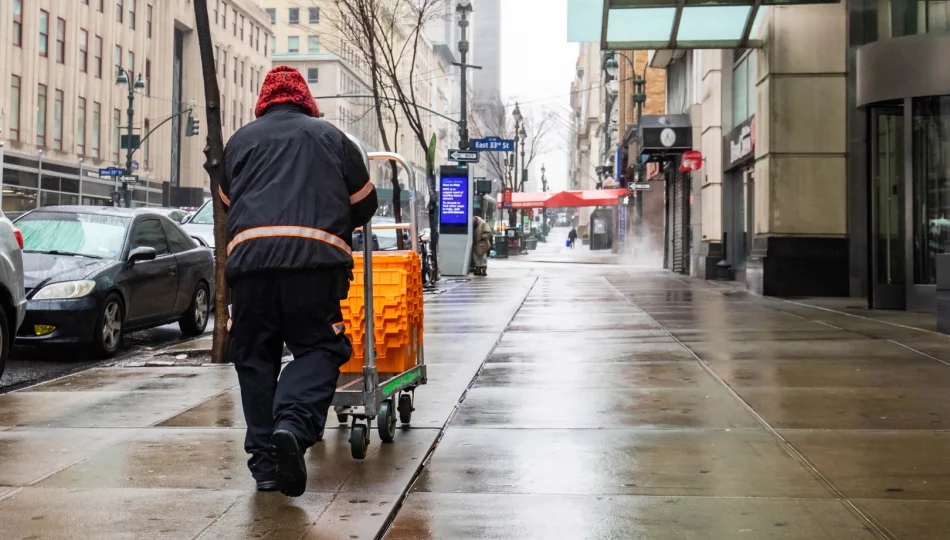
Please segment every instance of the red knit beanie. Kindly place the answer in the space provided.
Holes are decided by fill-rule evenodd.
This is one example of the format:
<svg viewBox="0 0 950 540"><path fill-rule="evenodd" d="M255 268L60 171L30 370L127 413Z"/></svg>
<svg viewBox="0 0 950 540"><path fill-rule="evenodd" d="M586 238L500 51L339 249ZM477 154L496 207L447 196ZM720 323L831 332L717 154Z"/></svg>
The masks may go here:
<svg viewBox="0 0 950 540"><path fill-rule="evenodd" d="M292 104L299 107L310 116L318 118L320 114L316 103L303 76L297 69L286 66L278 66L268 73L263 83L255 110L255 116L259 118L264 115L267 109L273 105L284 103Z"/></svg>

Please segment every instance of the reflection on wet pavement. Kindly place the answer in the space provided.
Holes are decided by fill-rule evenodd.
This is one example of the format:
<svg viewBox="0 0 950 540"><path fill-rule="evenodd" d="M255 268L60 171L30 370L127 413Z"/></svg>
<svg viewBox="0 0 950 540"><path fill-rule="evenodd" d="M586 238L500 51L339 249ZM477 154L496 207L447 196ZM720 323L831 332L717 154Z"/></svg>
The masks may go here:
<svg viewBox="0 0 950 540"><path fill-rule="evenodd" d="M938 361L950 357L950 338L884 322L754 296L660 272L644 272L603 267L575 272L542 274L465 399L386 536L389 540L463 538L807 539L950 538L950 519L945 517L950 501L950 439L945 431L950 413L944 391L950 383L950 366Z"/></svg>
<svg viewBox="0 0 950 540"><path fill-rule="evenodd" d="M866 313L860 317L807 305L763 298L679 276L607 265L493 263L489 278L460 282L426 301L426 353L430 383L417 392L412 426L400 426L393 444L381 444L374 430L369 456L361 462L350 458L347 429L331 413L324 440L306 453L311 473L306 496L293 501L277 494L256 494L245 467L243 420L236 378L229 367L96 369L0 397L0 538L266 538L432 540L456 539L817 540L873 539L944 540L950 537L950 400L950 338L909 327L920 317Z"/></svg>

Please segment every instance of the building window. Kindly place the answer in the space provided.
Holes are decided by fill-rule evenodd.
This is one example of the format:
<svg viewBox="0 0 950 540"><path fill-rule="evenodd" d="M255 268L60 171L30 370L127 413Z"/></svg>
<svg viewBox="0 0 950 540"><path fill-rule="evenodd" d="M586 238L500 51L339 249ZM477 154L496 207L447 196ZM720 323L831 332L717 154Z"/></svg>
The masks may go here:
<svg viewBox="0 0 950 540"><path fill-rule="evenodd" d="M240 80L240 87L244 89L245 75L245 65L244 61L241 61Z"/></svg>
<svg viewBox="0 0 950 540"><path fill-rule="evenodd" d="M238 14L236 8L232 8L232 28L233 36L237 38L237 32Z"/></svg>
<svg viewBox="0 0 950 540"><path fill-rule="evenodd" d="M237 129L236 122L236 107L237 109L236 103L233 99L232 102L231 116L232 124L232 131L233 131Z"/></svg>
<svg viewBox="0 0 950 540"><path fill-rule="evenodd" d="M123 0L116 0L116 23L123 23L123 10L124 12Z"/></svg>
<svg viewBox="0 0 950 540"><path fill-rule="evenodd" d="M290 8L288 11L288 24L295 25L299 24L299 8Z"/></svg>
<svg viewBox="0 0 950 540"><path fill-rule="evenodd" d="M222 28L226 29L227 23L227 13L228 9L226 4L225 2L222 6L221 21L222 19Z"/></svg>
<svg viewBox="0 0 950 540"><path fill-rule="evenodd" d="M36 145L42 147L46 147L46 124L47 102L47 89L46 85L40 84L38 86L37 108L36 119Z"/></svg>
<svg viewBox="0 0 950 540"><path fill-rule="evenodd" d="M115 46L114 57L115 77L120 73L121 66L122 50L121 46Z"/></svg>
<svg viewBox="0 0 950 540"><path fill-rule="evenodd" d="M299 36L292 36L288 38L288 53L295 53L299 52Z"/></svg>
<svg viewBox="0 0 950 540"><path fill-rule="evenodd" d="M41 56L46 57L48 54L48 27L49 13L44 10L40 10L39 29L39 52Z"/></svg>
<svg viewBox="0 0 950 540"><path fill-rule="evenodd" d="M83 156L85 155L85 141L86 109L86 101L84 97L79 97L77 107L76 143L77 151L78 155Z"/></svg>
<svg viewBox="0 0 950 540"><path fill-rule="evenodd" d="M146 96L151 96L150 89L151 67L151 61L146 58L145 69L145 88Z"/></svg>
<svg viewBox="0 0 950 540"><path fill-rule="evenodd" d="M220 0L214 0L213 14L214 18L214 24L219 24L219 6Z"/></svg>
<svg viewBox="0 0 950 540"><path fill-rule="evenodd" d="M319 81L319 68L307 68L307 82L310 84L317 84Z"/></svg>
<svg viewBox="0 0 950 540"><path fill-rule="evenodd" d="M65 59L65 48L66 26L66 21L61 18L57 18L57 25L56 48L56 62L63 64Z"/></svg>
<svg viewBox="0 0 950 540"><path fill-rule="evenodd" d="M133 81L131 79L134 78L134 64L135 56L133 52L129 51L127 54L127 65L128 75L130 79L130 85Z"/></svg>
<svg viewBox="0 0 950 540"><path fill-rule="evenodd" d="M221 74L225 81L226 80L227 66L227 51L221 51Z"/></svg>
<svg viewBox="0 0 950 540"><path fill-rule="evenodd" d="M100 157L100 134L101 112L101 108L100 103L94 101L92 112L92 141L91 139L92 147L91 156L97 159Z"/></svg>
<svg viewBox="0 0 950 540"><path fill-rule="evenodd" d="M113 163L119 163L120 147L120 130L121 114L118 108L114 109L113 122L113 136L112 145Z"/></svg>
<svg viewBox="0 0 950 540"><path fill-rule="evenodd" d="M237 85L238 79L237 75L238 73L238 62L236 58L233 63L232 75L233 83Z"/></svg>
<svg viewBox="0 0 950 540"><path fill-rule="evenodd" d="M13 0L13 30L12 41L15 46L22 47L22 0Z"/></svg>
<svg viewBox="0 0 950 540"><path fill-rule="evenodd" d="M136 0L128 0L129 4L129 27L134 30L135 29L136 9Z"/></svg>
<svg viewBox="0 0 950 540"><path fill-rule="evenodd" d="M315 7L310 7L312 8L308 8L309 24L320 24L320 9Z"/></svg>
<svg viewBox="0 0 950 540"><path fill-rule="evenodd" d="M276 23L276 9L272 8L267 8L266 11L270 18L271 25L275 25Z"/></svg>
<svg viewBox="0 0 950 540"><path fill-rule="evenodd" d="M241 41L245 40L244 39L245 33L245 27L246 21L244 15L240 15L240 30L239 32Z"/></svg>
<svg viewBox="0 0 950 540"><path fill-rule="evenodd" d="M143 140L142 145L144 168L145 170L149 170L149 140L147 139L150 129L150 125L149 120L145 119L144 122L144 127L142 137Z"/></svg>
<svg viewBox="0 0 950 540"><path fill-rule="evenodd" d="M756 61L755 52L753 51L741 60L735 67L733 71L733 99L732 103L733 111L733 127L737 126L755 114L756 104L756 94L755 90L756 80Z"/></svg>
<svg viewBox="0 0 950 540"><path fill-rule="evenodd" d="M12 75L11 79L10 118L10 139L16 141L20 141L20 107L21 81L20 77L16 75Z"/></svg>
<svg viewBox="0 0 950 540"><path fill-rule="evenodd" d="M312 35L308 37L308 52L315 53L320 52L320 40L318 35Z"/></svg>
<svg viewBox="0 0 950 540"><path fill-rule="evenodd" d="M146 20L146 24L147 36L150 40L152 37L152 24L153 6L149 4L147 5Z"/></svg>
<svg viewBox="0 0 950 540"><path fill-rule="evenodd" d="M104 12L104 0L97 0L97 10L100 14Z"/></svg>
<svg viewBox="0 0 950 540"><path fill-rule="evenodd" d="M102 74L102 68L103 42L100 36L96 35L94 43L94 73L97 78L101 78Z"/></svg>
<svg viewBox="0 0 950 540"><path fill-rule="evenodd" d="M88 54L87 47L88 49L88 32L84 29L80 29L79 34L79 58L78 56L80 72L87 72Z"/></svg>
<svg viewBox="0 0 950 540"><path fill-rule="evenodd" d="M54 143L53 148L56 150L63 150L63 115L64 95L62 90L56 89L54 92L54 131L53 135L54 139Z"/></svg>
<svg viewBox="0 0 950 540"><path fill-rule="evenodd" d="M276 36L271 36L270 50L271 54L275 54L276 52Z"/></svg>

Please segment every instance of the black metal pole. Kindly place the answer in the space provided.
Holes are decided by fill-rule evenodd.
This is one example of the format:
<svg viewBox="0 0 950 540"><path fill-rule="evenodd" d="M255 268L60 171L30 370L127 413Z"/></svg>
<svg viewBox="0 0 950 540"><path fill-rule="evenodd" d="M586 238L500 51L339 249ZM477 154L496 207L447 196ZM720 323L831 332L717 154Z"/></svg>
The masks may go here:
<svg viewBox="0 0 950 540"><path fill-rule="evenodd" d="M466 151L469 147L469 137L467 117L467 54L469 50L469 43L467 39L467 30L469 23L467 19L467 15L472 9L470 4L464 6L460 3L457 8L460 16L459 25L461 32L461 38L458 45L460 54L461 84L461 95L460 99L461 111L459 125L459 148Z"/></svg>
<svg viewBox="0 0 950 540"><path fill-rule="evenodd" d="M125 71L128 82L128 106L127 113L128 123L127 127L126 162L125 172L126 176L132 176L132 167L133 147L132 143L133 135L134 101L134 86L133 75ZM125 208L131 208L132 198L128 183L122 182L123 200Z"/></svg>

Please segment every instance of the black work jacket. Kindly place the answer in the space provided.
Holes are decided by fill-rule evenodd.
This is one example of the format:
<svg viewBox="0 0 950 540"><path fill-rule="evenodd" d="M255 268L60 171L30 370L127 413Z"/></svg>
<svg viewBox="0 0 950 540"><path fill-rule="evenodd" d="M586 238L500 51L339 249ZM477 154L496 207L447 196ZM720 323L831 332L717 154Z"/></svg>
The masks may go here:
<svg viewBox="0 0 950 540"><path fill-rule="evenodd" d="M354 229L370 220L378 206L377 196L362 156L355 144L340 130L324 120L312 118L294 105L274 105L260 118L238 130L230 139L224 153L225 181L220 187L220 195L228 210L228 256L226 278L230 281L245 273L271 269L352 268L351 242Z"/></svg>

